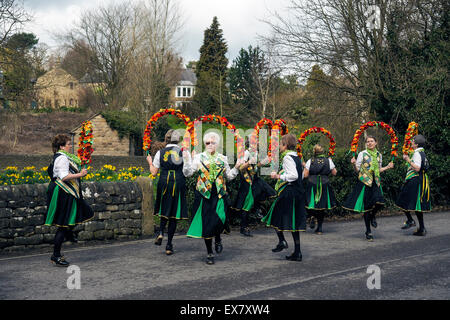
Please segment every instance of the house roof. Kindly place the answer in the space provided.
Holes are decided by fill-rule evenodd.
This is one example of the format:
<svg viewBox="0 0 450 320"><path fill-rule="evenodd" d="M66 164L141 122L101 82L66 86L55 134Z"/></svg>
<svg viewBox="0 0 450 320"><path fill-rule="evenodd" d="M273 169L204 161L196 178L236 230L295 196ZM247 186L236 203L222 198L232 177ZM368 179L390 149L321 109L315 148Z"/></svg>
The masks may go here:
<svg viewBox="0 0 450 320"><path fill-rule="evenodd" d="M191 69L185 69L181 71L180 79L178 82L179 85L193 85L195 86L197 82L197 78L195 72Z"/></svg>

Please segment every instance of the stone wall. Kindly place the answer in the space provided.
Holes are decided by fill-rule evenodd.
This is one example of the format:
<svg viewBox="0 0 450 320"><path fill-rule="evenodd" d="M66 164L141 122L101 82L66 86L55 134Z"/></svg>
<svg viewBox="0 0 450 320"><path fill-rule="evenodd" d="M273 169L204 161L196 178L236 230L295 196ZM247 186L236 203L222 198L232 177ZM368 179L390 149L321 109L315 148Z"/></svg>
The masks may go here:
<svg viewBox="0 0 450 320"><path fill-rule="evenodd" d="M96 155L121 156L126 156L130 155L130 142L127 136L120 139L118 132L115 130L111 129L105 119L100 115L98 115L91 119L92 126L94 139L94 151ZM75 149L78 145L78 138L81 131L81 127L80 127L71 132L75 134L75 139L74 143Z"/></svg>
<svg viewBox="0 0 450 320"><path fill-rule="evenodd" d="M94 209L95 214L92 220L76 226L74 230L79 232L78 237L81 244L86 242L98 240L121 240L138 239L144 236L150 236L154 233L153 211L153 199L151 179L140 177L134 182L85 182L82 189L85 199ZM51 247L57 227L51 226L45 226L47 184L36 184L34 185L0 186L0 253L5 252L18 251L29 248Z"/></svg>

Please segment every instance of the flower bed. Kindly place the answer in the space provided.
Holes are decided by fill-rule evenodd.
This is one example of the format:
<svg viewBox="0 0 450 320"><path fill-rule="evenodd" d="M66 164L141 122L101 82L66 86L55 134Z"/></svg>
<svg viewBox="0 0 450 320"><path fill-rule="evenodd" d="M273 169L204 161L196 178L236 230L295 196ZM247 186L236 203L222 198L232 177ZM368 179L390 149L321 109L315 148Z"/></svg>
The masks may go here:
<svg viewBox="0 0 450 320"><path fill-rule="evenodd" d="M37 183L47 183L51 181L47 173L47 166L39 169L34 167L26 167L20 170L16 167L10 166L0 171L0 185L34 184ZM117 168L111 165L104 165L100 170L91 171L93 167L88 167L87 169L89 173L81 181L133 181L140 176L149 176L150 173L145 171L143 167L131 167L117 170Z"/></svg>

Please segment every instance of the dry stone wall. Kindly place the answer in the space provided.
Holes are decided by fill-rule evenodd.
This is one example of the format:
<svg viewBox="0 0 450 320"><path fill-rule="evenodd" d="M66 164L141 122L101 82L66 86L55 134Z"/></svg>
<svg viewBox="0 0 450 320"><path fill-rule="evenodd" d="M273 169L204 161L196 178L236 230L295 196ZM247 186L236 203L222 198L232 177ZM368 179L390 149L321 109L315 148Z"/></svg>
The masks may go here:
<svg viewBox="0 0 450 320"><path fill-rule="evenodd" d="M151 183L151 179L140 177L138 182L84 182L82 189L84 198L92 207L95 213L94 218L90 221L76 226L74 230L78 232L78 238L80 243L98 240L125 240L136 239L153 234L153 222L152 201L153 197ZM18 251L28 248L35 248L51 246L57 227L51 226L45 226L47 188L49 184L36 184L32 185L0 186L0 253L5 252ZM141 190L145 187L145 195Z"/></svg>

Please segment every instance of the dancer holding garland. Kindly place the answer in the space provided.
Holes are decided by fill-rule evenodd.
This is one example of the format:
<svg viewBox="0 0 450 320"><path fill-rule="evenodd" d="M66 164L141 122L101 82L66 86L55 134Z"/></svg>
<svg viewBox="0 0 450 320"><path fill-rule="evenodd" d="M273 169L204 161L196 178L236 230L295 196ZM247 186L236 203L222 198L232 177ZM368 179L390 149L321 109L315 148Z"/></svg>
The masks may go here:
<svg viewBox="0 0 450 320"><path fill-rule="evenodd" d="M47 170L51 180L48 187L47 194L47 209L45 225L58 227L54 240L54 251L50 261L58 266L68 267L69 263L61 254L61 248L65 238L73 242L78 242L73 232L73 228L77 225L92 219L94 215L92 208L83 200L80 178L86 176L88 172L86 169L81 169L81 160L75 155L70 153L72 146L70 137L64 134L58 134L52 139L53 159Z"/></svg>
<svg viewBox="0 0 450 320"><path fill-rule="evenodd" d="M329 174L334 176L338 173L331 158L325 156L323 147L317 144L313 147L313 158L306 162L303 174L304 179L308 179L306 189L306 209L312 220L316 216L318 223L318 225L315 231L316 234L322 234L322 225L327 210L330 210L336 206L336 201L334 193L329 183Z"/></svg>
<svg viewBox="0 0 450 320"><path fill-rule="evenodd" d="M226 188L225 179L231 180L235 178L239 172L238 168L243 164L243 160L238 160L234 168L230 169L226 156L219 154L216 150L220 142L220 136L215 133L207 133L204 137L206 151L200 154L195 155L191 163L188 151L183 152L184 161L189 163L189 176L196 172L200 173L198 179L196 186L193 210L195 214L191 224L187 233L187 237L198 238L203 238L207 249L207 255L206 264L215 264L212 246L212 238L215 238L215 249L216 253L221 253L223 249L221 238L221 234L225 228L226 218L226 214L230 200Z"/></svg>
<svg viewBox="0 0 450 320"><path fill-rule="evenodd" d="M241 220L240 233L246 236L252 236L248 227L248 216L252 209L255 209L260 215L261 209L261 203L267 199L276 196L276 191L258 175L258 169L269 162L266 159L260 162L257 161L257 152L252 158L249 149L249 143L247 139L246 144L246 149L244 157L245 162L240 168L240 184L233 208L234 209L240 211Z"/></svg>
<svg viewBox="0 0 450 320"><path fill-rule="evenodd" d="M381 181L380 174L385 171L395 167L392 161L386 166L382 168L382 156L376 148L377 144L377 139L373 136L366 137L366 149L359 153L357 159L352 158L351 162L355 170L358 174L358 181L353 190L347 198L342 208L359 213L364 213L364 218L366 229L365 236L368 241L373 241L373 236L371 232L371 226L376 228L377 224L375 216L378 211L385 205L385 201L381 187Z"/></svg>
<svg viewBox="0 0 450 320"><path fill-rule="evenodd" d="M302 256L300 248L300 231L304 231L306 226L305 205L305 196L302 181L302 175L303 171L301 159L295 151L297 139L293 134L287 134L282 137L280 147L281 157L281 170L277 173L272 171L271 177L278 180L275 189L278 193L276 199L272 205L268 213L262 220L268 226L272 227L276 230L279 242L272 252L279 252L289 247L284 237L283 231L288 231L292 233L294 244L294 252L285 258L290 261L302 261Z"/></svg>
<svg viewBox="0 0 450 320"><path fill-rule="evenodd" d="M176 131L172 129L166 133L165 138L166 146L157 152L153 161L150 155L146 156L149 164L152 175L156 176L159 170L161 170L159 180L157 186L157 192L154 210L154 215L160 216L160 230L155 241L155 245L161 245L163 240L165 227L168 221L168 239L166 247L166 255L174 254L172 241L175 233L178 220L184 219L188 219L186 196L186 184L185 179L189 171L183 159L182 150L178 145L181 135Z"/></svg>
<svg viewBox="0 0 450 320"><path fill-rule="evenodd" d="M431 211L429 180L427 174L429 164L424 151L424 147L426 141L424 135L417 135L412 138L411 146L414 151L410 159L410 155L404 154L403 158L408 164L408 169L406 175L405 182L402 188L396 203L397 206L404 210L407 220L401 229L408 229L416 225L414 220L412 217L410 212L415 212L419 223L419 228L412 234L416 236L425 236L426 232L423 217L423 212L427 212Z"/></svg>

